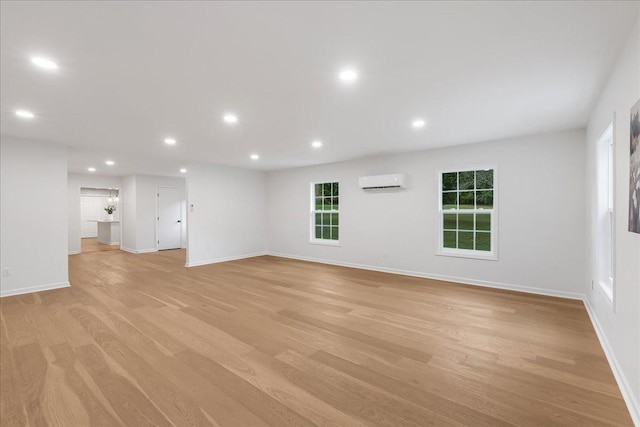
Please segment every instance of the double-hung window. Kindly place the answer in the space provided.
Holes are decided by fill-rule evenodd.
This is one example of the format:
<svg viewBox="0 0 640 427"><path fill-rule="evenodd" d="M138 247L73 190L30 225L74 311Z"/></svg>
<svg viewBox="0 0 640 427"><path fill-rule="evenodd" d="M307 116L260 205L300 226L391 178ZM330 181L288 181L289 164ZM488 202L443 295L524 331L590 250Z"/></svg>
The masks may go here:
<svg viewBox="0 0 640 427"><path fill-rule="evenodd" d="M311 237L310 242L315 243L339 246L339 182L324 182L322 183L313 183L311 186Z"/></svg>
<svg viewBox="0 0 640 427"><path fill-rule="evenodd" d="M438 255L445 255L497 260L497 216L496 201L495 168L483 169L456 170L439 173L439 242Z"/></svg>
<svg viewBox="0 0 640 427"><path fill-rule="evenodd" d="M614 155L613 126L611 123L597 142L597 210L596 214L597 226L597 280L600 287L609 300L613 303L614 287L614 240L615 235L614 198Z"/></svg>

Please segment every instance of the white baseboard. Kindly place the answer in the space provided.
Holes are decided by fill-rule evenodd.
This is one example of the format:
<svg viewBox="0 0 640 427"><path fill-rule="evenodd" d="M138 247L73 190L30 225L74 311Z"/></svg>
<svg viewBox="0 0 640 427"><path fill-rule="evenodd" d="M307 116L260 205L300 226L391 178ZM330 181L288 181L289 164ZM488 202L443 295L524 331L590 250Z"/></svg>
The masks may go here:
<svg viewBox="0 0 640 427"><path fill-rule="evenodd" d="M542 295L580 300L584 300L584 295L579 293L575 293L515 285L489 281L479 280L453 276L441 275L397 269L373 266L354 263L340 262L286 254L274 252L268 252L267 255L333 265L381 272L409 276L437 280L459 283L469 285L501 289Z"/></svg>
<svg viewBox="0 0 640 427"><path fill-rule="evenodd" d="M628 382L619 364L602 328L588 299L585 297L584 302L586 309L608 361L622 395L635 425L640 427L640 402L634 395L633 391Z"/></svg>
<svg viewBox="0 0 640 427"><path fill-rule="evenodd" d="M246 254L235 256L204 260L192 262L188 262L184 265L187 267L193 267L211 264L224 262L256 257L261 256L267 255L267 252L259 252L257 253Z"/></svg>
<svg viewBox="0 0 640 427"><path fill-rule="evenodd" d="M140 254L147 253L158 252L158 249L156 248L150 248L146 249L142 249L136 251L138 252L135 253Z"/></svg>
<svg viewBox="0 0 640 427"><path fill-rule="evenodd" d="M79 254L82 252L80 251L70 251L69 250L68 255L74 255Z"/></svg>
<svg viewBox="0 0 640 427"><path fill-rule="evenodd" d="M136 250L124 247L125 246L121 246L120 249L123 251L128 252L134 254L139 254L146 253L157 252L158 250L154 248L148 249Z"/></svg>
<svg viewBox="0 0 640 427"><path fill-rule="evenodd" d="M33 286L29 287L14 289L5 291L0 289L0 297L5 297L25 294L44 291L57 289L70 287L69 281L64 281L66 282L61 282L42 285Z"/></svg>

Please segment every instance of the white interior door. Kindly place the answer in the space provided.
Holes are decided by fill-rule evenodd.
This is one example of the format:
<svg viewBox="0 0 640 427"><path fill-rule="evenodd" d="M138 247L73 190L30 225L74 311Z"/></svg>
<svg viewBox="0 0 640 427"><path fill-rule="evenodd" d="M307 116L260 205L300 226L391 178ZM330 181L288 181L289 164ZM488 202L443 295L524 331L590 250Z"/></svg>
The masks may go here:
<svg viewBox="0 0 640 427"><path fill-rule="evenodd" d="M158 187L158 249L160 250L181 248L182 210L182 190L177 188L163 187Z"/></svg>

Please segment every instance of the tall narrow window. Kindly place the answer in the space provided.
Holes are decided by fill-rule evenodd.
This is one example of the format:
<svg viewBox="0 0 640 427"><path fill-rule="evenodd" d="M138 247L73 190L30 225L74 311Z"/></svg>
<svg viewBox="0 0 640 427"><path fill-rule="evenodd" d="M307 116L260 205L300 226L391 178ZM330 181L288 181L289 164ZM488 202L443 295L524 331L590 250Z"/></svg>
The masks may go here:
<svg viewBox="0 0 640 427"><path fill-rule="evenodd" d="M612 124L610 125L597 142L597 210L596 214L598 242L597 247L597 282L609 300L613 302L614 268L614 237L615 233L614 208L614 153Z"/></svg>
<svg viewBox="0 0 640 427"><path fill-rule="evenodd" d="M495 168L489 169L463 170L446 172L439 174L439 215L440 219L439 236L440 234L438 255L446 255L488 259L497 259L496 204Z"/></svg>
<svg viewBox="0 0 640 427"><path fill-rule="evenodd" d="M334 245L339 245L339 182L328 182L326 183L313 183L311 186L311 243L316 243Z"/></svg>

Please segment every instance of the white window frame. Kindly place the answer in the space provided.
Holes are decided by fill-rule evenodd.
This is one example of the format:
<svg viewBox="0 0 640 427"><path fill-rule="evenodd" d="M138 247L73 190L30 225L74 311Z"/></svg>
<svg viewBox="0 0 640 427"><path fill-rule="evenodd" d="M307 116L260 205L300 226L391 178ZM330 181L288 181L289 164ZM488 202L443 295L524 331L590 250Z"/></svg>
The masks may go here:
<svg viewBox="0 0 640 427"><path fill-rule="evenodd" d="M342 187L340 180L333 180L322 180L311 182L310 187L310 225L309 244L340 247L340 240L322 239L317 239L315 236L315 217L316 213L335 214L340 214L340 209L336 210L325 210L319 211L315 209L315 184L338 183L339 189L338 197L340 201L338 206L340 206L342 197L340 195ZM339 223L338 228L340 235L341 222Z"/></svg>
<svg viewBox="0 0 640 427"><path fill-rule="evenodd" d="M498 166L494 164L484 165L476 165L443 169L437 171L437 189L436 193L438 198L437 209L438 220L437 224L438 246L436 251L436 255L496 261L498 261ZM493 210L483 209L443 210L442 201L442 177L443 173L461 172L481 170L489 170L493 170ZM461 213L465 214L478 213L482 214L491 213L491 251L451 248L445 248L443 235L444 225L444 213Z"/></svg>
<svg viewBox="0 0 640 427"><path fill-rule="evenodd" d="M596 216L597 243L596 248L596 281L599 288L613 307L614 302L615 286L615 192L615 145L613 127L612 122L599 138L596 144L597 181Z"/></svg>

